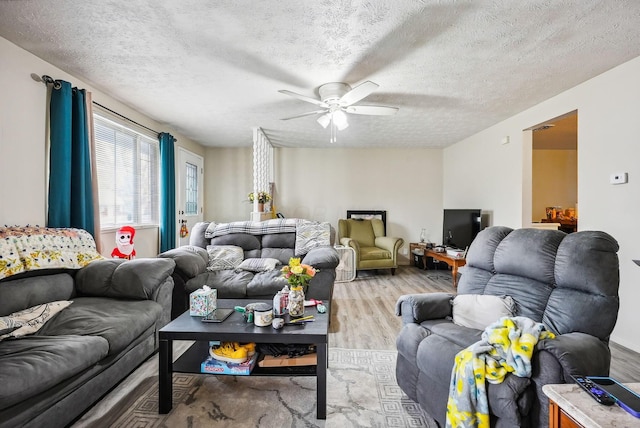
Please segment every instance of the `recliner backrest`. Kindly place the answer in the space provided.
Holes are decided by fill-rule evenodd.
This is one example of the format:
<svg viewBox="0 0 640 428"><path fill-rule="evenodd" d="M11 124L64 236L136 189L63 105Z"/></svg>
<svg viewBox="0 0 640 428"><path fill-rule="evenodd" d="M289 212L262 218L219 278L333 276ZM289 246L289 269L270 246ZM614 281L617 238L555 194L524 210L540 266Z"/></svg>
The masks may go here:
<svg viewBox="0 0 640 428"><path fill-rule="evenodd" d="M481 231L470 246L458 286L458 294L476 294L509 295L516 301L518 314L542 322L554 333L561 334L577 331L593 335L603 340L607 340L616 323L619 304L618 292L619 280L618 244L614 238L604 232L584 231L568 234L556 230L518 229L496 226Z"/></svg>
<svg viewBox="0 0 640 428"><path fill-rule="evenodd" d="M355 240L362 246L371 247L375 246L375 240L377 237L384 236L384 223L379 219L341 219L339 222L339 228L340 238L347 237Z"/></svg>

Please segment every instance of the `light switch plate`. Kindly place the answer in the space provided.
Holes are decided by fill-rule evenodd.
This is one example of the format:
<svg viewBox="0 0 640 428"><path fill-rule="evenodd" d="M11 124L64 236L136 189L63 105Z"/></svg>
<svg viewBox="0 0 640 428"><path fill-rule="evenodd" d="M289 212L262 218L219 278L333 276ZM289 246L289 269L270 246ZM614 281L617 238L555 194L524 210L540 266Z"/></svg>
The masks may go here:
<svg viewBox="0 0 640 428"><path fill-rule="evenodd" d="M613 184L624 184L628 182L628 173L624 172L620 172L618 173L612 173L610 176L610 183Z"/></svg>

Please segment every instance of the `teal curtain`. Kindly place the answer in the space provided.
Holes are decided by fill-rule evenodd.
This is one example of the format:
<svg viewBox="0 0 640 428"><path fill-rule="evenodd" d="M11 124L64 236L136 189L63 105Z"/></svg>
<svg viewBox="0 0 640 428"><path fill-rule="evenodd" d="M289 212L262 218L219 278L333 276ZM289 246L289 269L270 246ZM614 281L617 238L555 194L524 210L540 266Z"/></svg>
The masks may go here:
<svg viewBox="0 0 640 428"><path fill-rule="evenodd" d="M176 213L175 190L175 172L174 137L167 133L159 133L160 163L160 252L162 252L175 248L176 232Z"/></svg>
<svg viewBox="0 0 640 428"><path fill-rule="evenodd" d="M58 80L52 87L50 106L50 156L48 206L47 227L71 227L85 229L95 237L94 209L91 167L90 144L87 115L86 94L85 90L71 87L69 82Z"/></svg>

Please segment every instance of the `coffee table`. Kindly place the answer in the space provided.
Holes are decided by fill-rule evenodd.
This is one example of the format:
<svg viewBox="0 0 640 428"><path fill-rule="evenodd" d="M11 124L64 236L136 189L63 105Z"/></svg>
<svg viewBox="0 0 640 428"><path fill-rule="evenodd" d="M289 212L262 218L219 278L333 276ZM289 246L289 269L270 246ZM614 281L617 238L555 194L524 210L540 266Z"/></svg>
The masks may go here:
<svg viewBox="0 0 640 428"><path fill-rule="evenodd" d="M217 340L223 342L301 344L315 344L317 355L317 366L258 367L257 363L250 375L301 376L317 376L317 419L326 419L326 382L328 339L328 329L330 313L330 304L324 303L328 311L320 315L314 307L305 308L305 315L314 315L316 321L297 326L286 326L278 331L270 327L257 327L252 323L247 323L240 312L235 312L222 323L202 323L201 317L191 316L187 311L161 329L159 333L159 414L168 413L172 407L172 373L200 373L200 365L208 356L208 341ZM221 308L232 308L236 306L245 306L250 303L261 302L272 303L272 301L248 299L217 299L217 306ZM196 341L186 352L173 362L173 340ZM212 374L201 374L206 377ZM284 320L288 321L288 315Z"/></svg>

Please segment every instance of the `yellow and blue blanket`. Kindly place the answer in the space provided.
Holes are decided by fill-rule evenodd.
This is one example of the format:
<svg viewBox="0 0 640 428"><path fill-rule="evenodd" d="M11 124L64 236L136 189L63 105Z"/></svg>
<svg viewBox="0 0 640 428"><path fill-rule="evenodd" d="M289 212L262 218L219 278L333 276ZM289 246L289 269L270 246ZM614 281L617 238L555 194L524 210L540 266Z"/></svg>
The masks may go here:
<svg viewBox="0 0 640 428"><path fill-rule="evenodd" d="M473 427L490 428L489 409L485 380L493 384L501 384L508 372L520 377L531 377L531 360L535 346L539 340L554 337L553 333L547 331L544 325L525 317L503 317L484 330L480 341L459 352L456 356L452 373L447 407L446 428L462 428Z"/></svg>

